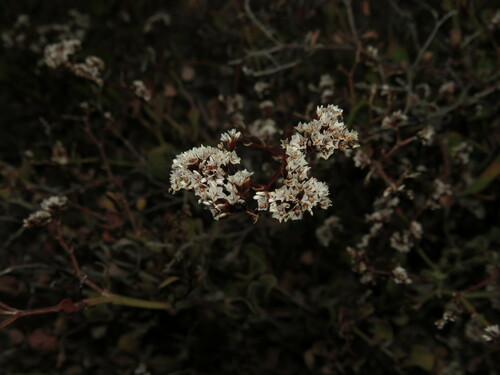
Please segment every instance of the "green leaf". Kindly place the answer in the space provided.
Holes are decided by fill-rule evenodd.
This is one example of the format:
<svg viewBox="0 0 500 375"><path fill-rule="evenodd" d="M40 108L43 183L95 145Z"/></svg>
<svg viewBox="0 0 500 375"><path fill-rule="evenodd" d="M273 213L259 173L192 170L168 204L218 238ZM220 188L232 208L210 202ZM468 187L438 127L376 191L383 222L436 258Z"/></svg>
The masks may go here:
<svg viewBox="0 0 500 375"><path fill-rule="evenodd" d="M359 315L359 319L361 319L361 320L371 315L375 310L373 304L369 303L364 303L366 304L361 305L358 311Z"/></svg>
<svg viewBox="0 0 500 375"><path fill-rule="evenodd" d="M406 49L399 47L393 47L395 48L391 48L389 52L389 56L394 62L399 63L407 63L409 59L408 56Z"/></svg>
<svg viewBox="0 0 500 375"><path fill-rule="evenodd" d="M407 366L415 366L419 367L424 370L429 372L433 369L434 363L434 356L426 347L418 345L412 346L410 357L405 360L404 364Z"/></svg>
<svg viewBox="0 0 500 375"><path fill-rule="evenodd" d="M392 318L392 320L396 325L401 326L407 325L409 321L409 319L408 315L404 314L400 314L402 315L398 315Z"/></svg>
<svg viewBox="0 0 500 375"><path fill-rule="evenodd" d="M461 196L478 193L488 187L500 174L500 156L497 156L495 160L485 169L477 179L473 182L463 191L462 190Z"/></svg>
<svg viewBox="0 0 500 375"><path fill-rule="evenodd" d="M166 278L158 287L158 289L161 289L173 283L178 280L179 280L179 278L175 276L173 276Z"/></svg>
<svg viewBox="0 0 500 375"><path fill-rule="evenodd" d="M148 165L148 172L152 174L154 177L162 179L168 179L171 165L172 161L176 154L176 151L173 146L168 144L164 144L148 151L147 155Z"/></svg>
<svg viewBox="0 0 500 375"><path fill-rule="evenodd" d="M393 338L393 330L391 324L385 321L381 320L375 322L374 323L371 328L371 331L373 335L373 339L377 342L386 341L391 341Z"/></svg>
<svg viewBox="0 0 500 375"><path fill-rule="evenodd" d="M262 275L259 280L260 283L264 288L265 297L267 298L269 294L274 288L277 284L277 280L275 276L270 274L265 274L267 275Z"/></svg>
<svg viewBox="0 0 500 375"><path fill-rule="evenodd" d="M117 342L117 347L121 350L125 351L126 352L132 353L136 352L139 347L140 343L135 334L131 333L127 333L120 336Z"/></svg>

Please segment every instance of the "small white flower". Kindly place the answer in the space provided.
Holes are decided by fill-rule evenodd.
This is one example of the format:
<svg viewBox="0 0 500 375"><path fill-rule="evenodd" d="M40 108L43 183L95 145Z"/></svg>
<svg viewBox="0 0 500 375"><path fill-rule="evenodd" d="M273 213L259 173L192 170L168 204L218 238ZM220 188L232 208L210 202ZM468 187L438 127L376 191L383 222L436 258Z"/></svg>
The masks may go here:
<svg viewBox="0 0 500 375"><path fill-rule="evenodd" d="M259 103L259 108L262 110L268 109L272 109L274 108L274 104L273 102L269 100L266 100Z"/></svg>
<svg viewBox="0 0 500 375"><path fill-rule="evenodd" d="M248 126L248 130L252 136L265 140L268 140L273 138L275 134L279 133L279 131L276 122L270 118L260 119L255 121Z"/></svg>
<svg viewBox="0 0 500 375"><path fill-rule="evenodd" d="M250 172L245 169L246 170L239 171L237 172L233 175L229 175L227 179L232 184L239 187L243 185L249 181L251 176L253 175L253 172Z"/></svg>
<svg viewBox="0 0 500 375"><path fill-rule="evenodd" d="M342 228L339 217L335 216L329 216L323 223L320 227L316 229L316 236L318 240L323 246L327 247L333 238L333 231L337 229L337 230Z"/></svg>
<svg viewBox="0 0 500 375"><path fill-rule="evenodd" d="M410 239L409 232L407 231L402 232L404 233L398 232L394 232L390 238L390 243L391 247L400 252L406 253L409 252L413 244Z"/></svg>
<svg viewBox="0 0 500 375"><path fill-rule="evenodd" d="M426 203L432 210L438 209L442 207L441 200L444 197L450 196L453 194L451 186L439 179L434 180L434 188L430 198L429 198Z"/></svg>
<svg viewBox="0 0 500 375"><path fill-rule="evenodd" d="M41 202L41 208L46 211L53 212L58 212L63 210L66 209L67 203L67 197L63 196L53 196L46 199Z"/></svg>
<svg viewBox="0 0 500 375"><path fill-rule="evenodd" d="M232 129L227 132L223 133L220 138L220 141L223 142L232 143L238 141L240 138L241 140L241 133L235 129Z"/></svg>
<svg viewBox="0 0 500 375"><path fill-rule="evenodd" d="M368 56L368 57L374 60L377 60L379 56L379 52L377 48L371 45L370 45L366 47L366 52Z"/></svg>
<svg viewBox="0 0 500 375"><path fill-rule="evenodd" d="M143 29L144 33L148 33L152 31L155 24L160 23L161 23L166 26L169 26L171 21L170 15L164 12L161 11L148 18Z"/></svg>
<svg viewBox="0 0 500 375"><path fill-rule="evenodd" d="M492 325L485 328L483 338L487 341L491 341L496 339L500 339L500 329L498 325L496 324L497 325Z"/></svg>
<svg viewBox="0 0 500 375"><path fill-rule="evenodd" d="M103 82L100 76L101 72L105 66L103 60L95 56L88 56L83 63L79 63L70 65L69 68L75 75L92 81L98 85L101 86Z"/></svg>
<svg viewBox="0 0 500 375"><path fill-rule="evenodd" d="M371 164L371 160L367 153L362 149L358 148L354 150L354 155L353 160L355 167L363 169L364 168L365 168Z"/></svg>
<svg viewBox="0 0 500 375"><path fill-rule="evenodd" d="M80 47L81 45L80 41L76 39L69 40L65 40L58 43L51 44L45 47L44 54L44 61L47 66L51 68L55 69L61 66L68 64L69 56L73 55Z"/></svg>
<svg viewBox="0 0 500 375"><path fill-rule="evenodd" d="M453 322L456 321L457 316L452 312L448 311L445 311L442 318L438 320L434 323L436 325L437 329L443 329L445 325L449 322Z"/></svg>
<svg viewBox="0 0 500 375"><path fill-rule="evenodd" d="M412 281L408 276L407 272L403 267L399 266L397 266L392 270L392 274L394 278L394 282L400 284L405 284L407 285L412 283Z"/></svg>
<svg viewBox="0 0 500 375"><path fill-rule="evenodd" d="M420 239L422 237L423 231L422 226L419 222L415 221L412 221L410 224L410 232L412 236L416 239Z"/></svg>
<svg viewBox="0 0 500 375"><path fill-rule="evenodd" d="M50 212L44 210L40 210L33 213L27 218L23 220L23 226L26 228L42 227L46 225L52 221L52 216Z"/></svg>
<svg viewBox="0 0 500 375"><path fill-rule="evenodd" d="M468 164L469 160L470 153L473 151L473 147L466 142L462 142L452 149L452 153L454 160L455 163L464 165Z"/></svg>
<svg viewBox="0 0 500 375"><path fill-rule="evenodd" d="M265 92L269 90L270 86L270 84L266 82L262 81L257 81L254 86L254 90L261 99L264 96Z"/></svg>
<svg viewBox="0 0 500 375"><path fill-rule="evenodd" d="M330 74L324 74L320 76L319 89L322 91L326 90L330 90L333 88L334 84L334 80Z"/></svg>
<svg viewBox="0 0 500 375"><path fill-rule="evenodd" d="M384 129L389 129L396 128L400 125L408 120L408 117L399 110L395 112L394 112L389 116L385 117L382 122L381 128Z"/></svg>
<svg viewBox="0 0 500 375"><path fill-rule="evenodd" d="M133 80L132 86L135 95L140 98L147 102L151 99L151 93L145 85L143 81L139 80L135 80L134 82Z"/></svg>
<svg viewBox="0 0 500 375"><path fill-rule="evenodd" d="M417 133L417 135L424 146L428 146L432 144L434 140L435 134L436 134L432 126L429 125L427 126Z"/></svg>

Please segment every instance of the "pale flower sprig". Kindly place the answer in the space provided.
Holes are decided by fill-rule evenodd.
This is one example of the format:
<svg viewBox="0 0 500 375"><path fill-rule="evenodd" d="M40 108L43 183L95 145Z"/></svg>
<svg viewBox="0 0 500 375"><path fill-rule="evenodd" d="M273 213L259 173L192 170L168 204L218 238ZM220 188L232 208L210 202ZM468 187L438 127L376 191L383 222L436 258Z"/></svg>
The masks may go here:
<svg viewBox="0 0 500 375"><path fill-rule="evenodd" d="M244 211L254 217L258 217L251 205L252 201L249 197L251 189L256 190L252 200L257 204L255 211L269 211L276 220L283 221L302 219L304 212L309 212L312 216L314 208L327 209L331 204L328 186L310 175L310 167L306 157L311 153L317 153L322 158L327 159L337 150L344 150L357 147L358 132L348 130L343 121L341 109L334 105L317 107L318 119L305 123L301 123L294 128L295 132L290 138L281 141L282 151L264 147L275 157L282 158L282 167L268 185L260 185L251 181L252 172L240 168L241 159L235 152L236 144L241 141L248 146L256 145L252 142L247 142L240 132L234 129L222 134L217 148L208 146L196 147L177 156L173 161L170 179L171 189L175 191L184 190L192 190L199 197L199 201L209 209L216 220L234 213ZM279 175L283 176L280 186L273 190L268 189Z"/></svg>
<svg viewBox="0 0 500 375"><path fill-rule="evenodd" d="M23 220L23 226L26 228L44 227L52 221L54 215L58 215L59 213L67 208L67 197L63 196L52 196L44 200L40 204L42 209L35 212L29 215L29 217Z"/></svg>

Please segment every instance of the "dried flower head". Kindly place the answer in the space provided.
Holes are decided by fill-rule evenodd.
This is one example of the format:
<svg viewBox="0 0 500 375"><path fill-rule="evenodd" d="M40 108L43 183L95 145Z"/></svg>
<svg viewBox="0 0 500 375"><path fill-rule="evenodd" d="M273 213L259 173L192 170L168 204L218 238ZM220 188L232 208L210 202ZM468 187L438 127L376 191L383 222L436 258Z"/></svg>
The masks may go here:
<svg viewBox="0 0 500 375"><path fill-rule="evenodd" d="M329 216L320 227L316 229L316 236L318 240L323 246L327 247L333 239L333 234L334 230L338 230L342 228L339 217L335 216Z"/></svg>
<svg viewBox="0 0 500 375"><path fill-rule="evenodd" d="M412 283L412 281L408 276L407 272L403 267L399 266L397 266L392 270L392 274L394 282L400 284L405 284L407 285Z"/></svg>
<svg viewBox="0 0 500 375"><path fill-rule="evenodd" d="M484 329L484 334L483 336L484 340L489 341L497 340L500 339L500 329L498 325L490 325Z"/></svg>
<svg viewBox="0 0 500 375"><path fill-rule="evenodd" d="M45 210L40 210L33 213L27 218L23 220L23 226L26 228L44 227L45 226L52 221L52 217L51 213Z"/></svg>
<svg viewBox="0 0 500 375"><path fill-rule="evenodd" d="M63 196L53 196L46 199L41 202L41 207L43 210L48 211L52 213L56 213L65 210L67 207L67 201L68 203L67 197Z"/></svg>
<svg viewBox="0 0 500 375"><path fill-rule="evenodd" d="M64 40L60 42L49 45L45 47L44 56L44 60L45 64L51 68L55 69L61 66L63 66L69 63L69 56L73 55L81 46L80 40L75 39L69 40Z"/></svg>
<svg viewBox="0 0 500 375"><path fill-rule="evenodd" d="M385 117L382 122L381 128L384 129L394 129L398 127L400 125L408 120L408 117L399 110L394 112L389 116Z"/></svg>
<svg viewBox="0 0 500 375"><path fill-rule="evenodd" d="M176 157L173 162L170 180L172 190L177 191L182 189L193 190L199 198L199 202L205 205L212 213L216 220L227 215L235 210L235 205L245 205L244 197L248 191L251 172L242 170L230 175L229 170L234 170L240 165L240 159L234 151L227 151L213 147L201 146L185 152Z"/></svg>
<svg viewBox="0 0 500 375"><path fill-rule="evenodd" d="M301 220L305 211L313 214L312 209L317 207L325 209L331 205L328 188L326 184L309 175L310 167L306 157L308 151L319 152L325 160L335 151L357 146L357 132L348 131L342 121L342 111L337 107L331 105L325 108L318 107L317 112L320 118L307 124L300 124L295 128L296 132L290 139L281 141L283 169L279 172L283 174L282 185L271 191L265 190L256 192L253 198L257 205L256 211L269 211L278 221ZM210 209L216 219L247 208L247 197L251 184L250 178L253 173L246 170L237 171L241 160L234 151L236 144L242 137L239 131L232 129L222 135L218 148L201 146L183 153L174 159L170 179L171 189L177 191L182 189L194 191L200 202Z"/></svg>
<svg viewBox="0 0 500 375"><path fill-rule="evenodd" d="M436 133L433 127L429 125L430 126L427 126L417 133L417 135L424 146L428 146L432 144Z"/></svg>
<svg viewBox="0 0 500 375"><path fill-rule="evenodd" d="M151 99L151 93L147 87L145 85L143 81L139 80L135 80L132 84L132 88L134 92L135 95L140 98L147 102Z"/></svg>
<svg viewBox="0 0 500 375"><path fill-rule="evenodd" d="M171 18L170 15L165 12L161 11L159 11L147 19L147 20L144 26L144 33L148 33L152 31L156 23L157 24L162 24L165 26L169 26L171 22Z"/></svg>
<svg viewBox="0 0 500 375"><path fill-rule="evenodd" d="M259 138L263 140L268 140L273 139L274 135L278 133L278 128L276 122L270 118L264 119L258 119L253 122L248 126L248 130L253 137Z"/></svg>
<svg viewBox="0 0 500 375"><path fill-rule="evenodd" d="M78 63L70 65L70 69L75 75L92 81L98 85L101 86L103 82L100 76L102 70L104 70L105 65L103 61L99 57L93 56L88 56L83 63Z"/></svg>

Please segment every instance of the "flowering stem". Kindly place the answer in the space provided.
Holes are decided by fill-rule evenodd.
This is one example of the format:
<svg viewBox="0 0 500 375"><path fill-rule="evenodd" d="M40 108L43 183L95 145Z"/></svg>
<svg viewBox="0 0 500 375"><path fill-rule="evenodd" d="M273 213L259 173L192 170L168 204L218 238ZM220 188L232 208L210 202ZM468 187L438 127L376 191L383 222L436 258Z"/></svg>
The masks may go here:
<svg viewBox="0 0 500 375"><path fill-rule="evenodd" d="M19 310L0 302L0 315L11 315L0 323L0 329L4 328L19 319L28 316L39 315L58 312L73 313L81 310L87 307L110 303L116 305L157 310L171 310L172 306L169 302L151 301L134 298L119 295L109 294L111 295L95 297L84 299L78 302L74 302L68 299L63 299L58 305L29 310Z"/></svg>
<svg viewBox="0 0 500 375"><path fill-rule="evenodd" d="M125 296L112 294L112 295L96 297L83 300L86 306L92 306L109 303L116 305L124 306L141 308L145 309L162 310L168 310L172 308L171 304L169 302L151 301L134 298Z"/></svg>

